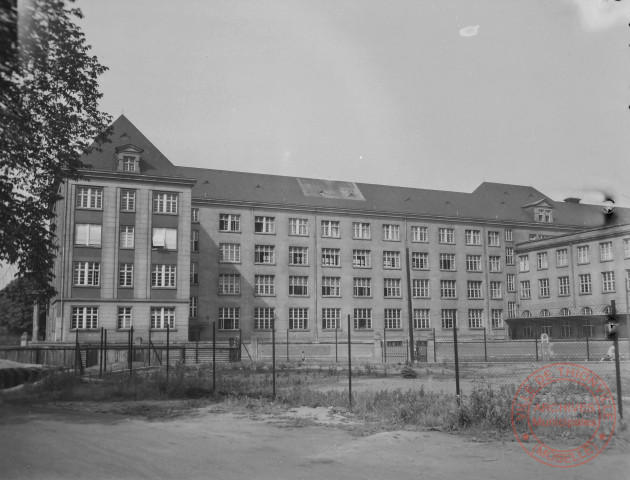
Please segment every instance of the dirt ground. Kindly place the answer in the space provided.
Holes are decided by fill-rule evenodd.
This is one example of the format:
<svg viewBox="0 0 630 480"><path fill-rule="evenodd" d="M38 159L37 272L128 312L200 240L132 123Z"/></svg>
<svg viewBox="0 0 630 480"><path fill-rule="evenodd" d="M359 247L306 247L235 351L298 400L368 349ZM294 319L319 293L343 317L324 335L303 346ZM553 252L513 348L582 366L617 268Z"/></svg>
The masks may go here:
<svg viewBox="0 0 630 480"><path fill-rule="evenodd" d="M162 401L159 411L167 413L151 420L137 413L150 414L157 404L134 402L134 415L129 415L130 404L67 404L59 406L28 406L0 403L0 470L2 479L106 479L298 479L441 478L492 479L569 478L582 479L603 478L626 479L630 470L630 455L620 446L606 450L588 464L567 469L548 467L530 458L517 442L511 440L486 442L471 436L461 436L435 431L401 431L369 433L351 414L324 408L302 408L280 413L262 413L243 409L236 411L223 404L199 407L182 416L170 416ZM178 411L177 402L173 402L173 413Z"/></svg>

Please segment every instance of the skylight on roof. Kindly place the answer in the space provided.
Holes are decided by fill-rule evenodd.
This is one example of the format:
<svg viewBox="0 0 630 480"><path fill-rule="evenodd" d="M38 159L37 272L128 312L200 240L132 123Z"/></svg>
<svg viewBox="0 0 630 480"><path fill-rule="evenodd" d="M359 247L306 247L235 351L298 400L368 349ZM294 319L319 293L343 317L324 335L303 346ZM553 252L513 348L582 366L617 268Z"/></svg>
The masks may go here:
<svg viewBox="0 0 630 480"><path fill-rule="evenodd" d="M357 185L353 182L334 181L330 180L308 179L296 178L299 184L303 194L308 197L320 197L332 199L340 199L360 201L365 201L365 198L359 189Z"/></svg>

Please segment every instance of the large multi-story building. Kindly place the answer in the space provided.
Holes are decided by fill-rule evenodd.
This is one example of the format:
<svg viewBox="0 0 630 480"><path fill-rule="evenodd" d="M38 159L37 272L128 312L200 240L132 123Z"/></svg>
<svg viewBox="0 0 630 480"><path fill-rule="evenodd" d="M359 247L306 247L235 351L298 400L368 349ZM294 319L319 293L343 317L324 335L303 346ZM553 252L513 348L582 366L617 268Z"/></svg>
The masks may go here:
<svg viewBox="0 0 630 480"><path fill-rule="evenodd" d="M69 341L77 330L96 339L100 327L108 328L110 339L123 340L132 324L137 336L164 336L167 324L175 340L210 339L213 322L221 340L235 336L268 338L273 320L276 328L303 342L323 341L346 329L349 315L353 338L369 340L384 334L406 338L411 329L416 339L449 332L456 323L463 336L486 332L490 338L506 338L505 318L522 316L527 298L517 292L529 273L517 267L528 251L585 235L593 228L630 223L630 211L617 208L613 217L605 216L601 207L581 204L574 198L558 203L531 187L483 182L472 194L175 166L123 115L113 125L112 141L84 158L84 179L65 183L57 212L60 249L55 273L58 295L50 304L46 333L49 341ZM576 267L571 273L571 285L576 286L581 274ZM613 227L615 237L629 234L626 227ZM623 252L615 252L614 260L628 258ZM615 274L620 276L625 267L616 265ZM566 255L580 255L577 246Z"/></svg>

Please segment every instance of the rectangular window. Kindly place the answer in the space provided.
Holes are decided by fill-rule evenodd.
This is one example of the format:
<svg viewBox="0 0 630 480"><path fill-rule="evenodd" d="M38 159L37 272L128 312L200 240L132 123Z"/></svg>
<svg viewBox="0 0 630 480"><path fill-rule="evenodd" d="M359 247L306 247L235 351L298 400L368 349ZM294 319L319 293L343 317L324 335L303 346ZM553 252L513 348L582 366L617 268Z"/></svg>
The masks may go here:
<svg viewBox="0 0 630 480"><path fill-rule="evenodd" d="M401 329L401 309L389 308L384 310L384 323L386 329Z"/></svg>
<svg viewBox="0 0 630 480"><path fill-rule="evenodd" d="M199 231L197 230L192 230L191 233L191 242L190 246L191 252L198 252L199 250Z"/></svg>
<svg viewBox="0 0 630 480"><path fill-rule="evenodd" d="M466 255L466 267L467 271L481 271L481 255Z"/></svg>
<svg viewBox="0 0 630 480"><path fill-rule="evenodd" d="M401 297L401 280L393 278L384 278L384 298L397 298Z"/></svg>
<svg viewBox="0 0 630 480"><path fill-rule="evenodd" d="M117 324L117 329L121 330L125 329L126 330L131 328L132 324L132 307L118 307Z"/></svg>
<svg viewBox="0 0 630 480"><path fill-rule="evenodd" d="M218 315L219 323L218 330L238 330L240 323L240 307L220 307Z"/></svg>
<svg viewBox="0 0 630 480"><path fill-rule="evenodd" d="M308 308L289 308L289 330L303 330L308 329Z"/></svg>
<svg viewBox="0 0 630 480"><path fill-rule="evenodd" d="M442 325L442 329L453 329L456 321L456 317L457 311L454 309L442 309L441 314Z"/></svg>
<svg viewBox="0 0 630 480"><path fill-rule="evenodd" d="M499 256L490 256L489 259L489 268L490 272L500 272L501 270L501 257Z"/></svg>
<svg viewBox="0 0 630 480"><path fill-rule="evenodd" d="M507 291L510 292L514 292L516 291L515 282L515 274L507 274L506 279L506 283Z"/></svg>
<svg viewBox="0 0 630 480"><path fill-rule="evenodd" d="M289 247L289 265L308 265L308 247Z"/></svg>
<svg viewBox="0 0 630 480"><path fill-rule="evenodd" d="M449 270L454 271L455 269L455 255L453 254L447 254L441 253L439 256L439 264L440 270Z"/></svg>
<svg viewBox="0 0 630 480"><path fill-rule="evenodd" d="M195 207L192 207L191 210L191 222L194 223L199 223L199 208Z"/></svg>
<svg viewBox="0 0 630 480"><path fill-rule="evenodd" d="M340 266L340 249L334 248L322 248L321 258L322 266L332 266L336 267Z"/></svg>
<svg viewBox="0 0 630 480"><path fill-rule="evenodd" d="M78 186L76 189L76 199L75 206L76 208L95 209L102 210L103 190L102 188L92 187L82 187Z"/></svg>
<svg viewBox="0 0 630 480"><path fill-rule="evenodd" d="M353 297L372 297L371 288L371 278L353 278Z"/></svg>
<svg viewBox="0 0 630 480"><path fill-rule="evenodd" d="M541 253L537 253L537 269L539 270L544 269L548 269L548 256L547 252L539 252Z"/></svg>
<svg viewBox="0 0 630 480"><path fill-rule="evenodd" d="M455 243L454 236L454 229L452 228L439 228L438 233L438 242L441 243L447 243L451 244Z"/></svg>
<svg viewBox="0 0 630 480"><path fill-rule="evenodd" d="M340 221L325 220L321 220L321 236L324 237L340 238Z"/></svg>
<svg viewBox="0 0 630 480"><path fill-rule="evenodd" d="M217 293L220 295L240 295L240 274L220 274L218 280L218 289Z"/></svg>
<svg viewBox="0 0 630 480"><path fill-rule="evenodd" d="M75 236L74 245L81 246L101 247L101 234L102 228L100 224L75 224Z"/></svg>
<svg viewBox="0 0 630 480"><path fill-rule="evenodd" d="M608 241L610 242L604 242L600 243L600 261L609 261L613 260L613 245L612 241Z"/></svg>
<svg viewBox="0 0 630 480"><path fill-rule="evenodd" d="M580 290L580 294L591 294L592 292L591 275L589 274L580 274L579 277Z"/></svg>
<svg viewBox="0 0 630 480"><path fill-rule="evenodd" d="M501 299L502 297L502 282L500 281L491 281L490 284L490 293L491 299Z"/></svg>
<svg viewBox="0 0 630 480"><path fill-rule="evenodd" d="M511 229L507 229L504 231L505 235L505 241L513 241L513 232Z"/></svg>
<svg viewBox="0 0 630 480"><path fill-rule="evenodd" d="M428 227L424 226L412 226L411 229L412 237L412 241L415 242L424 242L424 243L428 242Z"/></svg>
<svg viewBox="0 0 630 480"><path fill-rule="evenodd" d="M401 269L401 263L400 252L394 251L383 251L383 268L390 269Z"/></svg>
<svg viewBox="0 0 630 480"><path fill-rule="evenodd" d="M370 239L371 237L370 223L358 222L353 222L353 239Z"/></svg>
<svg viewBox="0 0 630 480"><path fill-rule="evenodd" d="M135 172L136 168L136 166L135 157L131 156L123 156L122 165L123 163L123 171L126 172Z"/></svg>
<svg viewBox="0 0 630 480"><path fill-rule="evenodd" d="M358 268L371 268L371 254L370 250L353 250L353 267Z"/></svg>
<svg viewBox="0 0 630 480"><path fill-rule="evenodd" d="M322 277L322 296L329 297L341 297L340 290L340 277Z"/></svg>
<svg viewBox="0 0 630 480"><path fill-rule="evenodd" d="M76 286L100 286L100 262L74 262L74 279L73 284Z"/></svg>
<svg viewBox="0 0 630 480"><path fill-rule="evenodd" d="M425 270L429 269L428 257L428 253L422 252L412 252L411 257L412 269L418 269Z"/></svg>
<svg viewBox="0 0 630 480"><path fill-rule="evenodd" d="M254 225L254 232L257 233L271 234L275 234L275 218L266 216L255 216Z"/></svg>
<svg viewBox="0 0 630 480"><path fill-rule="evenodd" d="M536 207L534 210L534 218L536 222L547 223L553 223L552 210L547 208Z"/></svg>
<svg viewBox="0 0 630 480"><path fill-rule="evenodd" d="M614 272L611 271L607 272L602 272L601 277L602 275L602 293L612 292L616 291L615 290L615 281Z"/></svg>
<svg viewBox="0 0 630 480"><path fill-rule="evenodd" d="M383 228L383 240L390 241L400 241L400 229L399 225L389 224L384 224L382 228Z"/></svg>
<svg viewBox="0 0 630 480"><path fill-rule="evenodd" d="M492 309L491 312L491 316L492 328L496 329L503 328L503 310L499 309Z"/></svg>
<svg viewBox="0 0 630 480"><path fill-rule="evenodd" d="M519 272L528 272L530 268L529 267L529 259L528 255L523 255L519 256Z"/></svg>
<svg viewBox="0 0 630 480"><path fill-rule="evenodd" d="M195 262L191 262L190 267L190 284L193 285L197 285L199 280L198 275L198 264Z"/></svg>
<svg viewBox="0 0 630 480"><path fill-rule="evenodd" d="M255 245L254 259L254 263L259 264L266 264L271 265L275 264L275 246L269 245Z"/></svg>
<svg viewBox="0 0 630 480"><path fill-rule="evenodd" d="M240 244L231 244L223 243L219 245L219 262L226 263L240 263Z"/></svg>
<svg viewBox="0 0 630 480"><path fill-rule="evenodd" d="M176 214L178 210L178 193L153 193L153 213L161 213Z"/></svg>
<svg viewBox="0 0 630 480"><path fill-rule="evenodd" d="M531 285L529 280L525 280L527 281L521 281L520 284L520 292L521 290L520 297L523 299L531 298Z"/></svg>
<svg viewBox="0 0 630 480"><path fill-rule="evenodd" d="M126 212L135 212L136 195L136 191L132 190L122 189L120 196L120 210Z"/></svg>
<svg viewBox="0 0 630 480"><path fill-rule="evenodd" d="M72 312L71 329L73 330L98 329L98 307L72 307Z"/></svg>
<svg viewBox="0 0 630 480"><path fill-rule="evenodd" d="M579 246L577 247L578 259L578 264L584 264L589 263L589 249L588 245L584 246Z"/></svg>
<svg viewBox="0 0 630 480"><path fill-rule="evenodd" d="M254 310L254 328L257 330L271 330L273 322L275 315L275 309L272 307L256 307Z"/></svg>
<svg viewBox="0 0 630 480"><path fill-rule="evenodd" d="M134 226L120 226L120 235L119 244L120 248L129 249L133 249L135 244L134 240L135 228Z"/></svg>
<svg viewBox="0 0 630 480"><path fill-rule="evenodd" d="M322 328L325 330L329 330L340 329L340 322L341 312L340 308L322 308Z"/></svg>
<svg viewBox="0 0 630 480"><path fill-rule="evenodd" d="M483 324L482 315L484 310L478 309L468 309L468 315L469 329L475 329L482 328Z"/></svg>
<svg viewBox="0 0 630 480"><path fill-rule="evenodd" d="M547 334L550 339L552 334L552 330L553 330L551 325L541 325L541 334Z"/></svg>
<svg viewBox="0 0 630 480"><path fill-rule="evenodd" d="M508 303L508 318L515 318L516 316L517 309L516 308L516 302L510 301Z"/></svg>
<svg viewBox="0 0 630 480"><path fill-rule="evenodd" d="M483 298L482 289L482 281L467 281L467 293L469 299L479 299Z"/></svg>
<svg viewBox="0 0 630 480"><path fill-rule="evenodd" d="M163 248L166 250L177 250L177 229L169 228L152 228L152 248Z"/></svg>
<svg viewBox="0 0 630 480"><path fill-rule="evenodd" d="M569 279L568 275L563 277L559 277L558 280L559 296L566 296L570 295L570 288Z"/></svg>
<svg viewBox="0 0 630 480"><path fill-rule="evenodd" d="M175 313L175 309L171 307L152 307L150 312L151 320L151 329L162 329L166 330L167 326L171 329L174 328Z"/></svg>
<svg viewBox="0 0 630 480"><path fill-rule="evenodd" d="M308 219L296 218L289 218L289 235L308 236Z"/></svg>
<svg viewBox="0 0 630 480"><path fill-rule="evenodd" d="M556 266L559 267L563 267L568 265L568 251L565 247L564 249L560 249L556 250Z"/></svg>
<svg viewBox="0 0 630 480"><path fill-rule="evenodd" d="M480 231L478 230L465 230L465 243L468 245L480 245L481 243L481 238Z"/></svg>
<svg viewBox="0 0 630 480"><path fill-rule="evenodd" d="M512 247L506 247L505 249L506 261L506 265L514 265L514 248Z"/></svg>
<svg viewBox="0 0 630 480"><path fill-rule="evenodd" d="M494 247L499 247L500 245L500 232L496 231L489 231L488 234L488 245Z"/></svg>
<svg viewBox="0 0 630 480"><path fill-rule="evenodd" d="M152 266L151 285L152 287L163 288L176 288L176 265L163 265L157 264Z"/></svg>
<svg viewBox="0 0 630 480"><path fill-rule="evenodd" d="M548 278L538 279L539 294L539 298L544 298L549 297L550 293L549 283L549 279Z"/></svg>
<svg viewBox="0 0 630 480"><path fill-rule="evenodd" d="M275 275L255 275L254 290L254 295L261 296L271 296L275 295Z"/></svg>
<svg viewBox="0 0 630 480"><path fill-rule="evenodd" d="M133 287L133 263L121 263L119 266L119 287Z"/></svg>
<svg viewBox="0 0 630 480"><path fill-rule="evenodd" d="M428 279L412 279L412 296L415 298L429 298L430 294L429 287L430 283Z"/></svg>
<svg viewBox="0 0 630 480"><path fill-rule="evenodd" d="M560 336L562 338L571 338L572 336L573 325L569 324L563 324L561 325Z"/></svg>
<svg viewBox="0 0 630 480"><path fill-rule="evenodd" d="M624 239L623 242L624 252L624 256L625 258L629 258L630 256L630 239Z"/></svg>
<svg viewBox="0 0 630 480"><path fill-rule="evenodd" d="M457 298L456 291L456 280L440 280L440 292L441 298L445 299L452 298Z"/></svg>
<svg viewBox="0 0 630 480"><path fill-rule="evenodd" d="M308 276L289 276L289 296L308 296Z"/></svg>
<svg viewBox="0 0 630 480"><path fill-rule="evenodd" d="M196 296L192 296L190 297L189 306L189 317L192 318L197 318L198 314L198 297Z"/></svg>
<svg viewBox="0 0 630 480"><path fill-rule="evenodd" d="M354 330L365 329L372 329L372 312L370 308L355 308L353 316L354 322Z"/></svg>
<svg viewBox="0 0 630 480"><path fill-rule="evenodd" d="M240 214L219 214L219 231L224 232L240 232Z"/></svg>
<svg viewBox="0 0 630 480"><path fill-rule="evenodd" d="M430 309L413 309L413 329L430 329Z"/></svg>

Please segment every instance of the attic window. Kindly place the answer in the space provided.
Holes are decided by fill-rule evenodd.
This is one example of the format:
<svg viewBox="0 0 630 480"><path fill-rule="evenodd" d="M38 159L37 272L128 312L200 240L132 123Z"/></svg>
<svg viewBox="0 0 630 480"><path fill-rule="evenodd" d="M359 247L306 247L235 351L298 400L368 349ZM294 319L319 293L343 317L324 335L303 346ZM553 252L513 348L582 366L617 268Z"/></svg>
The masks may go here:
<svg viewBox="0 0 630 480"><path fill-rule="evenodd" d="M541 223L553 223L552 209L548 208L536 207L534 210L534 221Z"/></svg>
<svg viewBox="0 0 630 480"><path fill-rule="evenodd" d="M131 173L140 173L140 156L144 150L131 144L127 144L116 148L116 153L118 162L118 166L117 170L120 172Z"/></svg>
<svg viewBox="0 0 630 480"><path fill-rule="evenodd" d="M126 155L124 156L123 157L123 171L128 172L135 172L136 170L136 157L132 156L128 156Z"/></svg>

